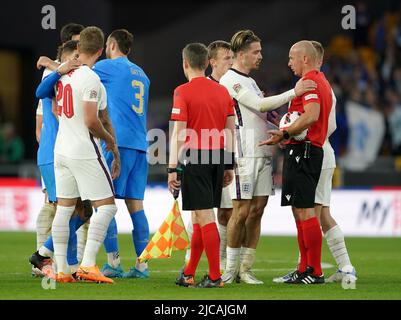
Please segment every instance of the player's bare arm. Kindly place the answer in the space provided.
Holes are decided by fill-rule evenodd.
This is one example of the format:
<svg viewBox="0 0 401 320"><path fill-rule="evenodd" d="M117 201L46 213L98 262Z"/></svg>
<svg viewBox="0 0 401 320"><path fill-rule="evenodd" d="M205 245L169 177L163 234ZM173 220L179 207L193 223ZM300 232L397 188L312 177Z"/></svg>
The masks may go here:
<svg viewBox="0 0 401 320"><path fill-rule="evenodd" d="M96 137L104 141L107 146L107 150L113 150L115 143L115 139L106 131L97 115L98 110L97 109L97 102L92 102L84 101L83 104L84 114L84 118L85 124L91 133Z"/></svg>
<svg viewBox="0 0 401 320"><path fill-rule="evenodd" d="M179 156L182 150L183 145L185 141L186 134L187 122L183 121L175 121L173 130L171 138L170 149L169 164L169 168L177 168ZM177 173L168 173L168 188L172 194L174 189L179 189L181 185L181 181L177 181Z"/></svg>
<svg viewBox="0 0 401 320"><path fill-rule="evenodd" d="M303 107L305 111L291 126L286 129L290 136L298 135L303 131L308 128L319 119L320 111L320 105L317 103L309 103ZM266 145L273 145L277 144L283 140L283 131L279 130L272 130L267 132L271 135L269 139L259 143L259 146Z"/></svg>
<svg viewBox="0 0 401 320"><path fill-rule="evenodd" d="M226 121L225 130L226 150L229 154L234 152L234 135L235 121L235 117L233 116L229 116ZM234 177L234 173L232 169L224 170L223 185L225 187L229 185L230 185Z"/></svg>
<svg viewBox="0 0 401 320"><path fill-rule="evenodd" d="M113 154L113 159L111 171L112 177L113 180L117 178L119 176L121 167L119 153L117 145L115 143L115 148L110 150L107 146L106 149L107 151L111 151ZM99 118L102 124L105 129L113 138L116 142L115 136L114 129L113 129L111 121L106 108L104 109L99 111Z"/></svg>
<svg viewBox="0 0 401 320"><path fill-rule="evenodd" d="M39 144L40 141L41 132L43 121L43 116L41 115L36 115L36 127L35 129L36 139Z"/></svg>
<svg viewBox="0 0 401 320"><path fill-rule="evenodd" d="M102 110L99 110L99 118L104 128L114 139L115 141L115 135L114 130L112 126L110 118L106 108ZM108 149L105 151L109 151Z"/></svg>

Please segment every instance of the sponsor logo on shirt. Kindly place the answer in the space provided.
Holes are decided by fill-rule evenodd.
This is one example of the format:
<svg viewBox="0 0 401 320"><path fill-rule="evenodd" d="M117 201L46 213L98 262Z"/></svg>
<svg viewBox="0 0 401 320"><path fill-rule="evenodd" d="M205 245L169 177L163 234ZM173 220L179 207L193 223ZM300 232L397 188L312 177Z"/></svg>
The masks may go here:
<svg viewBox="0 0 401 320"><path fill-rule="evenodd" d="M180 114L180 109L178 108L173 108L172 110L172 114Z"/></svg>

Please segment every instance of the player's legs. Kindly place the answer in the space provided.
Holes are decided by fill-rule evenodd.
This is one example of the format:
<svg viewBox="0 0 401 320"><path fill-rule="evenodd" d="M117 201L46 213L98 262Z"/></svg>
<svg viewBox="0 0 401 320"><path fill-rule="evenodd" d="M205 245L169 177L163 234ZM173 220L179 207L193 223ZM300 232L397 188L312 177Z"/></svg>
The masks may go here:
<svg viewBox="0 0 401 320"><path fill-rule="evenodd" d="M147 219L144 211L143 204L143 200L126 199L125 202L127 206L133 224L132 237L133 242L137 258L136 261L135 267L131 268L128 272L123 275L124 277L145 278L149 277L148 266L147 262L140 262L138 258L146 247L149 241L149 227Z"/></svg>
<svg viewBox="0 0 401 320"><path fill-rule="evenodd" d="M225 283L232 283L235 279L239 271L239 261L241 249L241 246L243 238L243 234L246 230L245 223L250 211L251 201L253 200L233 200L233 211L228 223L227 228L227 257L226 268L222 278Z"/></svg>
<svg viewBox="0 0 401 320"><path fill-rule="evenodd" d="M346 246L343 232L331 215L330 210L330 202L332 186L332 179L335 168L329 168L327 169L323 169L321 173L316 191L315 202L315 209L319 214L322 230L327 242L327 244L337 264L338 271L325 281L330 282L341 281L346 274L350 281L356 281L356 273L354 268L351 263Z"/></svg>
<svg viewBox="0 0 401 320"><path fill-rule="evenodd" d="M85 208L81 200L79 199L76 205L75 212L72 216L69 222L69 236L67 250L67 262L71 273L75 273L78 267L77 248L77 238L76 231L89 219L91 215L91 211L92 207L88 208ZM50 235L42 247L38 250L37 254L39 259L43 259L52 257L54 250L53 241L53 237Z"/></svg>
<svg viewBox="0 0 401 320"><path fill-rule="evenodd" d="M325 282L338 282L343 281L344 277L350 282L355 282L357 279L356 271L351 262L347 249L343 233L341 229L331 215L329 206L323 206L322 210L321 219L321 223L325 238L326 238L327 244L333 257L337 263L338 271L329 277Z"/></svg>
<svg viewBox="0 0 401 320"><path fill-rule="evenodd" d="M83 262L82 261L84 250L86 245L88 229L89 227L90 222L89 220L81 226L77 231L76 233L77 237L77 258L79 263Z"/></svg>
<svg viewBox="0 0 401 320"><path fill-rule="evenodd" d="M104 274L111 278L116 277L122 277L123 273L120 263L120 259L118 241L118 230L116 221L114 217L109 224L104 242L104 245L108 262L104 264L101 270ZM117 179L113 180L113 184L115 192L116 198L123 199L125 194L128 176L133 166L131 158L127 156L125 148L119 148L121 165L120 175ZM110 171L114 157L111 151L107 152L103 150L106 161Z"/></svg>
<svg viewBox="0 0 401 320"><path fill-rule="evenodd" d="M245 222L245 237L242 246L240 254L240 268L239 275L241 280L249 284L263 284L263 281L259 280L255 277L251 271L255 258L256 252L256 248L260 237L261 225L261 219L268 200L268 196L257 196L252 199L250 208L250 212Z"/></svg>
<svg viewBox="0 0 401 320"><path fill-rule="evenodd" d="M217 212L218 226L219 233L220 239L220 271L221 269L223 273L224 272L226 265L226 261L227 257L226 253L227 245L227 228L228 222L232 214L233 209L231 208L219 208ZM230 201L232 203L231 198Z"/></svg>
<svg viewBox="0 0 401 320"><path fill-rule="evenodd" d="M128 272L123 275L123 277L145 278L149 277L148 267L147 262L140 262L138 258L146 247L149 241L149 227L143 204L144 194L146 190L148 166L145 152L137 150L125 149L125 150L121 148L125 158L131 159L131 170L128 171L128 175L123 196L133 225L132 235L132 239L136 254L137 257L135 265Z"/></svg>
<svg viewBox="0 0 401 320"><path fill-rule="evenodd" d="M79 195L79 191L77 183L69 166L68 159L56 154L54 166L55 172L58 203L56 214L52 226L52 233L54 249L54 256L57 267L57 273L62 278L69 273L67 262L67 253L68 241L70 232L69 225L71 217L73 214Z"/></svg>
<svg viewBox="0 0 401 320"><path fill-rule="evenodd" d="M87 242L85 248L81 264L77 272L77 277L89 280L103 282L112 283L112 280L103 276L100 272L96 265L96 256L100 246L103 242L106 234L107 228L116 212L117 208L114 202L112 180L108 169L103 158L98 159L78 160L62 157L58 157L63 165L67 168L75 184L76 191L81 198L91 200L92 204L96 211L92 216L88 230ZM65 180L65 174L59 173L56 166L57 193L64 194L71 194L71 186L68 188L60 183L61 189L59 187L59 181ZM56 244L55 246L55 254L56 252Z"/></svg>
<svg viewBox="0 0 401 320"><path fill-rule="evenodd" d="M70 220L75 209L75 206L78 198L58 198L58 204L56 214L52 226L52 234L54 250L54 255L57 266L57 274L63 276L69 273L70 271L67 264L67 251L68 243L70 232Z"/></svg>
<svg viewBox="0 0 401 320"><path fill-rule="evenodd" d="M53 163L39 166L42 178L42 182L45 195L45 201L40 211L36 221L37 243L37 250L41 247L51 233L51 227L54 217L56 210L56 204L57 200L56 195L55 179L54 170L54 164Z"/></svg>
<svg viewBox="0 0 401 320"><path fill-rule="evenodd" d="M262 284L263 282L257 279L251 271L252 266L255 259L256 249L260 237L261 221L268 200L268 196L274 194L274 190L272 174L271 158L268 157L264 158L256 158L252 159L253 166L249 167L249 172L252 172L254 184L253 191L253 196L250 207L250 211L245 222L245 238L241 248L240 259L240 280L249 284Z"/></svg>

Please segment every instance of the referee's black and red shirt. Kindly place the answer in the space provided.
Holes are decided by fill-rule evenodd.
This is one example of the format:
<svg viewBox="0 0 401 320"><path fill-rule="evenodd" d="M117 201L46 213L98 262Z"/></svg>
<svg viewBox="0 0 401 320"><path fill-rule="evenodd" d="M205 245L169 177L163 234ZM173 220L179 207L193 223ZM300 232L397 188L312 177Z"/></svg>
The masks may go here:
<svg viewBox="0 0 401 320"><path fill-rule="evenodd" d="M307 92L301 96L294 98L291 102L289 109L290 112L297 111L304 114L304 106L310 103L316 103L320 105L320 114L318 120L313 125L308 128L306 139L310 140L312 145L319 147L323 145L327 135L329 115L332 107L333 100L332 89L324 74L324 73L314 70L304 75L303 79L314 80L318 86L315 90ZM290 144L295 143L293 144L300 143L294 140L290 140Z"/></svg>
<svg viewBox="0 0 401 320"><path fill-rule="evenodd" d="M210 150L224 149L224 135L222 134L225 127L228 116L234 116L233 101L225 87L204 77L195 77L189 82L176 88L174 92L173 106L171 116L171 120L183 121L187 122L188 134L186 140L186 145L189 149ZM202 136L202 130L210 130L210 135L204 132ZM212 143L216 140L219 136L219 143ZM196 137L192 136L196 133Z"/></svg>

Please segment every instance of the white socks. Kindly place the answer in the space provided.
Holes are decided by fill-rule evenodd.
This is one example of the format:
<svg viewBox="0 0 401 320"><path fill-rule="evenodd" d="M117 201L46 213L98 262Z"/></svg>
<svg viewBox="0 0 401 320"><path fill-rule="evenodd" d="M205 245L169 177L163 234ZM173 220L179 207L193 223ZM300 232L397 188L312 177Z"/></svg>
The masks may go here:
<svg viewBox="0 0 401 320"><path fill-rule="evenodd" d="M89 222L85 222L76 232L77 236L77 257L79 264L82 260L84 251L86 245L88 229L89 227Z"/></svg>
<svg viewBox="0 0 401 320"><path fill-rule="evenodd" d="M56 212L56 207L54 204L46 203L42 206L36 221L37 244L37 251L42 246L47 239L51 232L52 223Z"/></svg>
<svg viewBox="0 0 401 320"><path fill-rule="evenodd" d="M57 265L57 272L60 273L61 272L65 274L68 273L67 260L66 261L67 252L67 248L69 236L69 222L72 215L75 209L75 206L70 207L66 207L58 205L56 213L53 221L52 228L52 233L54 249L54 255Z"/></svg>
<svg viewBox="0 0 401 320"><path fill-rule="evenodd" d="M220 255L220 270L225 270L226 264L227 255L226 251L227 245L227 235L226 237L227 231L227 226L222 225L219 223L218 222L218 226L220 241L220 251L219 249Z"/></svg>
<svg viewBox="0 0 401 320"><path fill-rule="evenodd" d="M193 225L191 220L190 220L187 225L186 232L187 230L188 237L190 242L191 242L193 231ZM186 251L185 260L185 265L187 265L190 259L191 252L190 245Z"/></svg>
<svg viewBox="0 0 401 320"><path fill-rule="evenodd" d="M120 265L120 258L118 250L117 252L113 252L107 253L107 255L108 263L111 267L116 268Z"/></svg>
<svg viewBox="0 0 401 320"><path fill-rule="evenodd" d="M240 258L240 273L246 272L250 271L253 265L255 258L256 250L257 249L241 247Z"/></svg>
<svg viewBox="0 0 401 320"><path fill-rule="evenodd" d="M135 268L141 272L143 272L147 269L148 265L147 262L139 262L139 259L137 259Z"/></svg>
<svg viewBox="0 0 401 320"><path fill-rule="evenodd" d="M227 246L226 253L227 251L226 271L237 272L239 265L239 260L241 248L231 248Z"/></svg>
<svg viewBox="0 0 401 320"><path fill-rule="evenodd" d="M46 257L51 257L49 258L53 257L53 255L54 253L48 249L43 245L39 248L38 252L41 256Z"/></svg>
<svg viewBox="0 0 401 320"><path fill-rule="evenodd" d="M92 215L91 220L88 231L87 243L85 249L83 257L81 264L84 267L91 267L96 265L96 257L100 247L102 245L106 235L108 227L117 210L115 203L111 205L105 205L98 207L96 212Z"/></svg>
<svg viewBox="0 0 401 320"><path fill-rule="evenodd" d="M345 266L351 264L345 243L344 237L343 233L338 225L336 225L325 233L326 240L329 248L337 264L339 269L341 269Z"/></svg>

